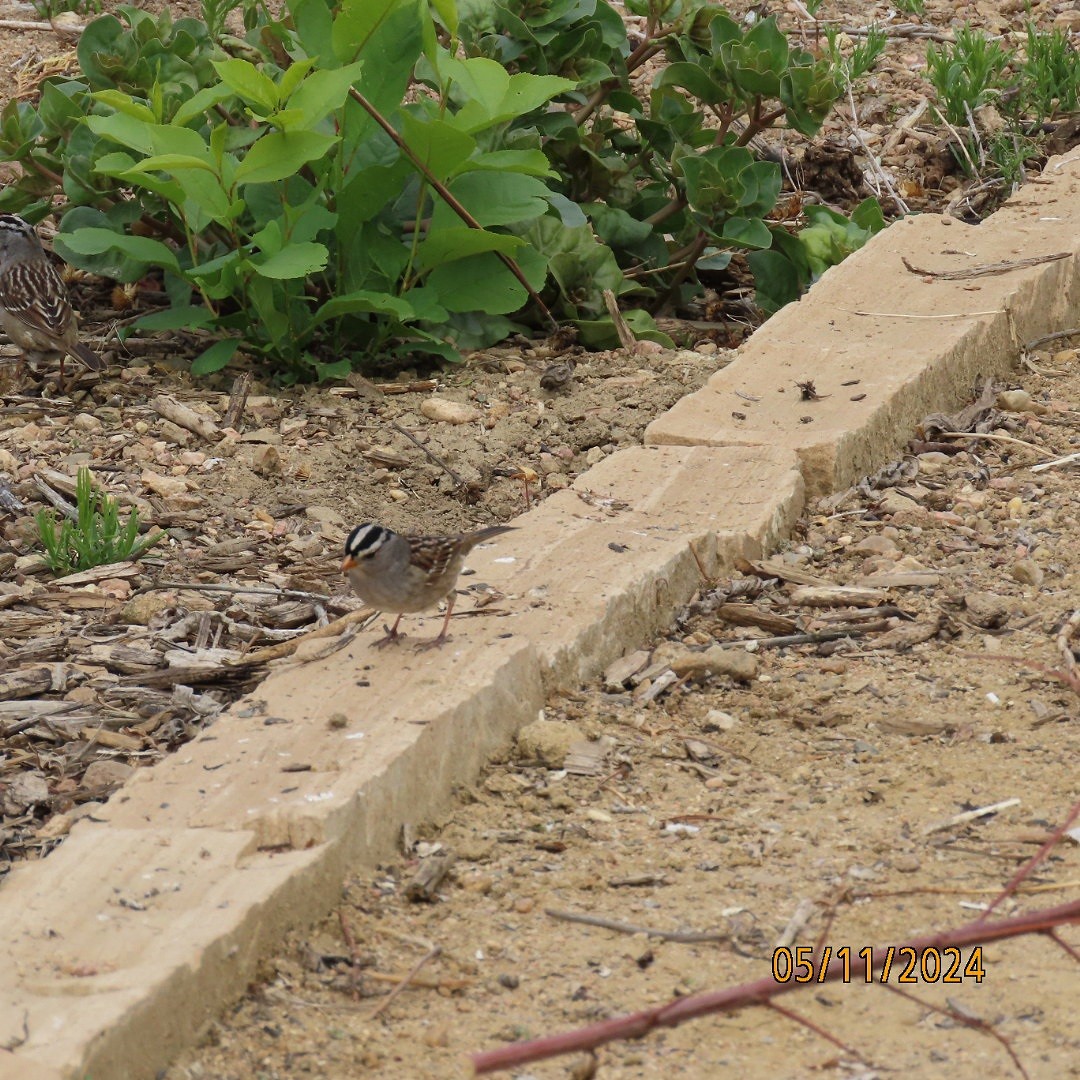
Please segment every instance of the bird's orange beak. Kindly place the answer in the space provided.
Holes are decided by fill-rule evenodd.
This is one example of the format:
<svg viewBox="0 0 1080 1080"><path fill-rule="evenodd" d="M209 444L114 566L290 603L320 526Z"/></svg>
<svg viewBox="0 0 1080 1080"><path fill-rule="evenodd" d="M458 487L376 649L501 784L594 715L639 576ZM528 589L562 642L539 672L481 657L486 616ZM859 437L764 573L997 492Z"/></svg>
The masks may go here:
<svg viewBox="0 0 1080 1080"><path fill-rule="evenodd" d="M353 556L347 554L342 563L341 569L343 573L346 573L357 565L357 562Z"/></svg>

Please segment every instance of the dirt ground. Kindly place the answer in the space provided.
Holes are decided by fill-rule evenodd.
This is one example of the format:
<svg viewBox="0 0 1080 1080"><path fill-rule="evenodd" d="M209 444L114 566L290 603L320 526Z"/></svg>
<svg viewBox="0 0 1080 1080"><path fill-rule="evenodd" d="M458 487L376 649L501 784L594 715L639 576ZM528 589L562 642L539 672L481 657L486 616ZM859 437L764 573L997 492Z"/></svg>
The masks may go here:
<svg viewBox="0 0 1080 1080"><path fill-rule="evenodd" d="M1076 777L1080 696L1030 662L1062 668L1055 636L1076 605L1080 551L1075 464L1032 474L1029 463L1076 451L1080 426L1080 359L1073 350L1046 365L1065 374L1018 377L1025 413L988 412L983 422L1013 442L970 442L966 451L909 456L873 485L815 505L771 566L836 585L909 580L884 591L862 637L795 647L759 647L743 684L725 676L693 678L642 704L652 682L614 686L617 673L549 703L545 719L573 725L569 732L527 730L515 751L491 766L441 823L415 823L419 846L391 865L360 869L343 885L340 912L313 930L296 933L269 963L263 982L167 1073L169 1080L357 1076L446 1077L466 1074L464 1053L565 1030L690 994L767 977L774 947L807 900L799 942L852 948L914 938L972 921L1080 797ZM933 1009L935 1005L995 1026L1033 1078L1077 1075L1080 1053L1073 1006L1080 984L1080 966L1051 940L1031 937L984 948L984 971L949 987L917 981L910 1001L876 986L829 984L784 998L782 1004L843 1042L844 1050L764 1007L707 1019L598 1051L601 1077L887 1075L979 1077L1017 1075L1001 1042ZM790 581L764 585L752 573L706 589L641 665L678 666L693 646L777 636L790 631L850 626L860 609L810 607ZM1068 840L994 913L999 917L1066 902L1080 884L1080 854ZM423 862L449 853L458 859L432 903L410 901L406 887ZM609 740L591 776L567 771L560 737ZM517 1077L586 1076L582 1056L518 1070ZM625 925L618 931L563 920L551 911L599 916ZM1012 804L964 823L944 824L955 814L1004 802ZM719 602L757 594L749 603L758 626ZM717 940L688 944L647 933L711 933ZM427 956L409 988L387 1003L387 992Z"/></svg>
<svg viewBox="0 0 1080 1080"><path fill-rule="evenodd" d="M1060 669L1066 658L1054 640L1080 596L1080 535L1075 463L1033 473L1028 466L1077 451L1080 442L1080 361L1073 351L1039 354L994 409L970 422L1013 440L955 440L944 449L932 430L911 433L925 444L872 483L814 506L772 566L710 584L661 642L643 643L638 670L613 673L548 704L545 721L463 793L444 821L408 823L411 847L389 866L357 867L325 924L297 931L266 964L263 978L166 1080L273 1080L296 1076L437 1078L467 1075L467 1054L768 976L776 942L864 948L969 923L1080 798L1076 780L1078 694L1020 659ZM247 685L190 673L286 639L350 608L339 572L340 544L349 526L367 518L414 532L503 522L592 463L639 438L648 419L700 385L725 357L732 329L686 330L688 349L669 356L579 355L568 387L540 385L548 364L561 360L541 343L514 343L437 374L407 370L388 393L359 382L285 394L256 384L235 427L226 425L231 378L193 384L162 360L195 348L181 337L125 353L109 340L109 288L88 281L74 288L92 340L110 352L109 375L82 378L65 398L3 364L0 476L23 506L0 517L0 680L50 678L29 696L2 702L0 876L11 859L40 857L133 769L193 735ZM981 976L951 986L827 984L776 1001L819 1032L763 1006L600 1049L595 1063L582 1056L522 1067L516 1077L1019 1076L1008 1048L1036 1079L1080 1074L1080 1037L1073 1022L1080 966L1047 937L1028 937L983 949ZM70 497L70 481L80 463L146 522L169 532L149 558L94 581L56 586L37 559L31 515L45 503L37 480ZM902 36L858 94L862 138L882 150L896 119L928 92L917 71L925 44ZM939 135L921 129L890 146L886 162L911 206L939 210L958 192L955 176L942 175ZM995 916L1071 900L1080 881L1080 854L1061 843ZM848 637L806 644L733 649L743 679L701 673L695 650L718 643L843 629ZM1008 6L928 1L922 24L946 27L954 20L1021 26L1028 13ZM798 174L805 186L849 207L870 192L837 165L848 150ZM803 576L821 586L872 581L868 607L816 607L795 593ZM53 35L2 31L0 69L56 55ZM451 853L456 862L430 902L413 902L406 888L420 868ZM863 26L886 6L825 3L820 15ZM211 438L171 420L163 394L195 410L215 428ZM458 425L432 414L433 397L466 408ZM942 824L959 812L1019 801L961 824ZM831 145L847 147L851 123L829 122ZM1061 3L1034 4L1032 15L1047 23L1066 9ZM181 666L197 693L163 691ZM605 918L614 930L550 914ZM1009 1045L959 1019L993 1025Z"/></svg>

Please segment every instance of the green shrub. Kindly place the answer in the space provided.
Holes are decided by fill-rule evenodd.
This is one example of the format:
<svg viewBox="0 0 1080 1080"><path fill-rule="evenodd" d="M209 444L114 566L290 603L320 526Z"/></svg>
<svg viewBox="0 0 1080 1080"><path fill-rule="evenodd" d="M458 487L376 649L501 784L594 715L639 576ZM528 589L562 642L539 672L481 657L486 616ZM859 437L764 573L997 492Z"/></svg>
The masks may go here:
<svg viewBox="0 0 1080 1080"><path fill-rule="evenodd" d="M138 329L205 329L220 338L192 364L196 374L219 370L241 347L289 380L341 376L354 366L393 365L416 351L453 360L461 349L489 345L526 323L605 321L605 287L645 309L699 292L697 270L724 268L734 252L769 250L777 233L767 222L781 186L779 165L756 159L748 147L755 134L776 125L813 136L840 92L831 63L792 46L771 17L745 27L707 0L628 0L627 8L648 18L647 38L632 49L619 14L604 0L558 0L517 10L479 0L438 0L435 17L421 0L289 0L277 18L252 0L244 0L245 39L223 34L230 0L216 0L201 21L123 7L90 23L79 42L80 77L46 79L39 103L12 102L0 117L0 155L23 164L26 175L0 193L0 207L40 216L60 189L68 202L56 250L78 267L127 282L160 271L172 306L135 322ZM667 57L644 104L630 93L630 75L657 52ZM646 310L632 312L643 333L655 329Z"/></svg>

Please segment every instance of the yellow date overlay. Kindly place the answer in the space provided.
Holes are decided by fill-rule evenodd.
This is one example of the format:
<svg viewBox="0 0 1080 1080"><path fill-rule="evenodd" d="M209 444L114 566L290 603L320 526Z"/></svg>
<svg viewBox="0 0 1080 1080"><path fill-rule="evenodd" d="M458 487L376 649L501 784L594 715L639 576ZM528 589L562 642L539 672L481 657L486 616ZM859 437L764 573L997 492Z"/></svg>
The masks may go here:
<svg viewBox="0 0 1080 1080"><path fill-rule="evenodd" d="M937 947L889 946L878 948L876 957L872 945L857 949L847 945L836 948L824 946L819 953L810 945L794 947L780 946L772 954L772 977L778 984L797 983L802 984L838 981L849 983L854 981L888 983L891 979L895 984L906 985L923 983L960 984L966 981L981 983L985 975L981 945L973 947L966 959L962 949L955 947ZM839 963L839 974L828 972L832 963Z"/></svg>

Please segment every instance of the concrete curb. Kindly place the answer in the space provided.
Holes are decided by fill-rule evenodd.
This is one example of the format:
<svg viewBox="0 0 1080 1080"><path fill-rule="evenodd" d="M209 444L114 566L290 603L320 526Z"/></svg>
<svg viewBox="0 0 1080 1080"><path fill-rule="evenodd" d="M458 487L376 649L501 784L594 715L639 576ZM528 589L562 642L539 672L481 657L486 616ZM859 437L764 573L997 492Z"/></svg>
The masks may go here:
<svg viewBox="0 0 1080 1080"><path fill-rule="evenodd" d="M789 449L798 456L810 496L844 488L893 456L921 418L964 401L980 378L1005 373L1014 365L1023 343L1053 329L1073 325L1080 298L1075 256L1080 249L1080 207L1076 198L1079 164L1075 158L1051 161L1037 190L1032 184L979 227L931 215L899 221L825 275L801 301L780 311L740 349L738 359L647 427L645 444L766 446ZM1068 251L1073 257L1025 269L956 280L928 278L905 269L902 260L938 273ZM801 401L795 382L813 379L823 400Z"/></svg>
<svg viewBox="0 0 1080 1080"><path fill-rule="evenodd" d="M1074 258L994 277L927 283L904 268L899 256L936 270L1080 248L1080 155L1050 163L1045 179L977 229L928 217L898 224L823 278L806 299L772 319L744 348L735 362L649 427L646 447L620 450L519 520L520 530L476 551L470 560L480 579L505 592L504 617L455 620L453 644L437 654L373 653L362 638L328 658L281 667L198 739L156 767L137 773L95 821L83 821L47 860L14 869L0 892L7 931L0 999L0 1077L140 1078L152 1076L242 991L287 927L315 920L332 906L348 868L389 854L404 823L437 815L456 784L470 782L486 758L539 712L549 689L575 685L666 625L699 584L698 558L709 573L723 573L736 556L766 552L788 534L810 492L824 492L878 466L899 448L920 416L962 402L977 376L1008 370L1022 341L1077 321L1080 289ZM939 315L933 348L898 313ZM814 378L822 401L800 401L794 381ZM978 253L974 259L944 254L944 247ZM859 403L841 383L858 378Z"/></svg>

